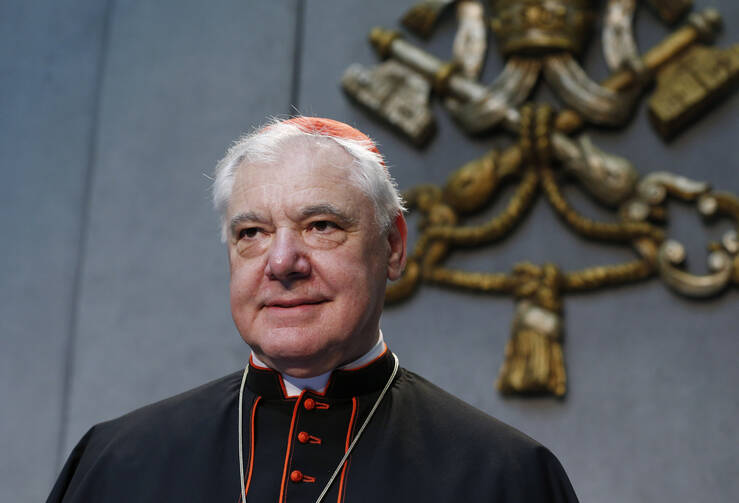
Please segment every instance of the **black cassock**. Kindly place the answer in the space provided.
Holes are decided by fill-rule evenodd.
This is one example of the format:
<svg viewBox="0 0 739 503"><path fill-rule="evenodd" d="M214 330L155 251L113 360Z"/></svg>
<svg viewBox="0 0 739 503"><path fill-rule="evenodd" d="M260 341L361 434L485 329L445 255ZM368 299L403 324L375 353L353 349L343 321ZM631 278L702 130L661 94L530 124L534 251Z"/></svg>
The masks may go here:
<svg viewBox="0 0 739 503"><path fill-rule="evenodd" d="M387 393L324 501L358 502L574 502L578 501L562 466L550 451L521 433L448 394L416 374L401 368ZM211 383L91 428L71 453L49 497L48 502L240 502L237 417L240 371ZM391 374L395 360L388 350L380 358L360 369L334 371L324 394L308 391L295 398L286 398L281 377L272 370L250 366L243 404L244 466L248 502L315 502Z"/></svg>

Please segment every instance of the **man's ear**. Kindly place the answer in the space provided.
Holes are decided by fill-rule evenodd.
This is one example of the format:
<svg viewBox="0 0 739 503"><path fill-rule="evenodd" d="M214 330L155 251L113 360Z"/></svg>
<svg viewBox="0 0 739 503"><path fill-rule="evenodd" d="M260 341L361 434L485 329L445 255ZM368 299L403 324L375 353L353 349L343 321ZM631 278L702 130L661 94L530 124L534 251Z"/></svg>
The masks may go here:
<svg viewBox="0 0 739 503"><path fill-rule="evenodd" d="M405 267L406 261L407 227L406 222L401 212L396 218L388 233L388 241L390 252L388 259L388 279L393 280L400 278Z"/></svg>

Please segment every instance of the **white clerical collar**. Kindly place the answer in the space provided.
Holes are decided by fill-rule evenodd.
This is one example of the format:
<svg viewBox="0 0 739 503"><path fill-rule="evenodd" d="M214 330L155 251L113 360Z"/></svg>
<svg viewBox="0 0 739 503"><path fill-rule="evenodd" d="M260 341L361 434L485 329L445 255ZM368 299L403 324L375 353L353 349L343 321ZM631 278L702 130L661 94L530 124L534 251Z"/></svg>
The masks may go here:
<svg viewBox="0 0 739 503"><path fill-rule="evenodd" d="M303 390L307 389L320 392L324 392L329 380L332 370L320 375L308 378L298 378L283 374L281 374L285 386L285 390L288 397L299 396ZM383 354L386 349L381 329L378 334L378 339L374 346L366 353L359 358L337 368L345 370L349 370L361 367L371 362ZM264 367L268 367L252 351L251 356L252 362L255 366Z"/></svg>

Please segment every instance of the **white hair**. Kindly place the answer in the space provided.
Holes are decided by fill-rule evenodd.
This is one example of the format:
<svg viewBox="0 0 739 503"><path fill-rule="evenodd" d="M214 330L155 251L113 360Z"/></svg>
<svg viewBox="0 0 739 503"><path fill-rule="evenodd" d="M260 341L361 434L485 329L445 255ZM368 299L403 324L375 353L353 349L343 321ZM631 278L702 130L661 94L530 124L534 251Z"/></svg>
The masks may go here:
<svg viewBox="0 0 739 503"><path fill-rule="evenodd" d="M274 164L288 143L301 138L316 141L332 141L344 149L353 159L352 166L346 166L349 181L373 201L375 208L375 217L378 225L383 232L387 232L394 221L405 209L396 184L385 165L381 155L371 149L376 148L371 140L363 140L350 139L312 131L306 131L296 124L274 119L269 125L260 128L236 140L216 166L212 191L214 207L219 214L221 222L221 240L226 242L228 234L228 224L226 214L237 171L253 163L261 163Z"/></svg>

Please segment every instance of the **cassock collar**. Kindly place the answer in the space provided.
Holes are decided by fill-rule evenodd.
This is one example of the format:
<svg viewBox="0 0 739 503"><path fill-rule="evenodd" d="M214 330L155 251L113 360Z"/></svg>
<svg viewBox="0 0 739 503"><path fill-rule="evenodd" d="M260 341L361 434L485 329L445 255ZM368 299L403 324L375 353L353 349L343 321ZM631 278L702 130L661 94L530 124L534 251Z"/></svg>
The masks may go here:
<svg viewBox="0 0 739 503"><path fill-rule="evenodd" d="M380 391L393 371L394 361L390 351L385 345L385 350L376 358L362 366L349 369L336 369L332 372L327 386L324 392L310 391L310 393L328 398L348 398ZM282 377L279 372L266 367L255 365L253 359L250 357L246 386L251 391L267 399L287 398L287 394Z"/></svg>

